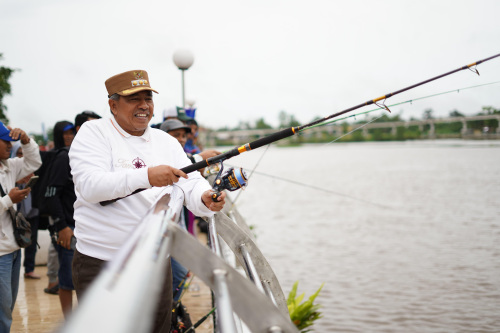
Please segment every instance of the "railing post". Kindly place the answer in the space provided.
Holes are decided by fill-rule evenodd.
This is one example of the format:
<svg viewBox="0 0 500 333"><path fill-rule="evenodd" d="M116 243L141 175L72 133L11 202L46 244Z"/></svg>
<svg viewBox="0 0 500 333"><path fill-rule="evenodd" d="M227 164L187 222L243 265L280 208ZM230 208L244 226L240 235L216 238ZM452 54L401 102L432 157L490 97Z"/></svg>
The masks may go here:
<svg viewBox="0 0 500 333"><path fill-rule="evenodd" d="M220 257L222 257L222 253L221 251L216 228L214 215L208 218L208 228L209 234L210 244L212 251L218 255Z"/></svg>
<svg viewBox="0 0 500 333"><path fill-rule="evenodd" d="M246 271L249 278L256 286L258 290L265 294L265 292L261 281L256 268L246 247L243 243L241 246L240 244L240 250L244 261L245 267L245 271Z"/></svg>
<svg viewBox="0 0 500 333"><path fill-rule="evenodd" d="M213 270L214 282L216 286L215 290L216 294L216 304L218 313L217 320L222 333L236 333L236 327L233 316L233 309L231 304L231 300L227 283L226 278L226 271L219 269Z"/></svg>

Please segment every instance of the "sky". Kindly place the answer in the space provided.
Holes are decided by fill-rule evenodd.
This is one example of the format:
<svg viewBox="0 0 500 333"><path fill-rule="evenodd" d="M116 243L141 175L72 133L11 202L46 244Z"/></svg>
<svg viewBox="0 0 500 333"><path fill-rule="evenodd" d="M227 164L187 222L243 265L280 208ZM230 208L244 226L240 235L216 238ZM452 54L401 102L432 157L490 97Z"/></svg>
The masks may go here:
<svg viewBox="0 0 500 333"><path fill-rule="evenodd" d="M76 114L84 110L92 110L105 117L110 115L104 81L109 77L128 70L142 69L148 72L151 86L160 93L154 96L155 114L152 123L161 122L163 109L182 104L181 73L172 61L176 50L190 50L194 56L194 64L185 73L185 98L195 101L196 118L200 125L211 128L233 127L242 122L253 123L262 116L271 125L278 126L280 110L292 114L303 124L318 116L326 116L474 62L500 53L500 27L498 20L500 1L494 0L347 1L325 0L208 1L196 0L173 1L87 0L0 0L0 65L18 69L11 77L12 94L4 99L11 125L33 133L41 133L42 123L49 129L59 120L73 121ZM453 109L468 115L476 114L484 106L500 107L500 84L493 84L394 107L392 112L406 118L421 117L425 109L432 108L436 117L446 117ZM500 57L478 66L480 76L466 70L390 98L387 105L446 91L500 81Z"/></svg>

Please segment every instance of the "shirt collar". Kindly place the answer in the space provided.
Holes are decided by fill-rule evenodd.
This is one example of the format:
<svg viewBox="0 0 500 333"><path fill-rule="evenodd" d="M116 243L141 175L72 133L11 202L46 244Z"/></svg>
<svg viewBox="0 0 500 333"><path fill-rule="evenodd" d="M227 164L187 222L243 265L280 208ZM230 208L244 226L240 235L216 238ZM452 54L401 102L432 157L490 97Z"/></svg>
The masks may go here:
<svg viewBox="0 0 500 333"><path fill-rule="evenodd" d="M126 138L133 137L137 137L139 136L134 136L125 131L117 122L114 117L111 117L110 120L113 126L118 132L121 135ZM149 142L151 137L151 130L149 126L148 126L145 131L143 135L138 138L141 138L147 142Z"/></svg>

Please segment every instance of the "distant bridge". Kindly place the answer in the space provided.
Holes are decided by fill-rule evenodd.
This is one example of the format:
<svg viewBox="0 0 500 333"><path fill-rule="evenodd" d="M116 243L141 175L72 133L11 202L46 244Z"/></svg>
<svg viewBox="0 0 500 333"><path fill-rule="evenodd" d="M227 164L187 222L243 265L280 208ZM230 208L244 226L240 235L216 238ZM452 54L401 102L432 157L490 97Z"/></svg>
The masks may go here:
<svg viewBox="0 0 500 333"><path fill-rule="evenodd" d="M461 131L455 137L475 139L500 139L500 114L494 114L492 115L486 115L462 117L438 118L433 118L422 120L416 120L389 122L375 122L364 125L362 124L350 124L347 126L340 124L334 124L312 128L305 131L303 135L308 138L320 138L325 134L338 137L363 125L361 129L363 137L369 138L371 130L380 129L388 129L393 136L396 136L398 128L418 127L419 131L423 134L422 139L430 139L442 137L436 134L436 125L448 123L462 123ZM221 142L236 145L248 142L271 134L277 131L277 129L251 129L247 130L223 131L200 131L200 140L207 146L215 146ZM477 121L485 121L488 120L497 120L496 128L485 128L481 130L474 130L468 126L468 122Z"/></svg>

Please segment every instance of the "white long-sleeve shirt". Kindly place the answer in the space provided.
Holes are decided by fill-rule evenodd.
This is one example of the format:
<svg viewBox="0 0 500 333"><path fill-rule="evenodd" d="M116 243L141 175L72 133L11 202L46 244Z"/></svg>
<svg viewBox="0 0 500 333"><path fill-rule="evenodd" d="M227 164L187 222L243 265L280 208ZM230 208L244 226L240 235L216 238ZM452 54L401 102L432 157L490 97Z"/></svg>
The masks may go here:
<svg viewBox="0 0 500 333"><path fill-rule="evenodd" d="M142 136L133 136L124 131L113 118L88 121L81 127L72 144L69 152L70 162L77 199L74 206L75 234L77 240L77 250L86 255L103 260L110 260L140 222L141 222L163 188L151 186L148 179L148 166L169 165L179 169L191 164L178 141L163 131L149 127ZM188 175L189 179L181 178L176 184L181 187L185 195L185 205L197 216L210 216L214 214L202 203L201 195L212 186L196 171ZM148 189L106 206L101 206L99 202L126 196L141 188Z"/></svg>
<svg viewBox="0 0 500 333"><path fill-rule="evenodd" d="M15 187L15 182L23 178L37 170L42 164L38 145L33 140L26 144L22 144L23 154L23 158L11 158L0 161L0 183L6 195L0 198L0 256L11 253L19 249L13 234L12 221L8 209L13 206L16 208L8 194L11 189Z"/></svg>

